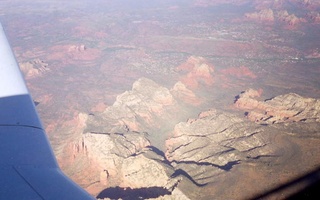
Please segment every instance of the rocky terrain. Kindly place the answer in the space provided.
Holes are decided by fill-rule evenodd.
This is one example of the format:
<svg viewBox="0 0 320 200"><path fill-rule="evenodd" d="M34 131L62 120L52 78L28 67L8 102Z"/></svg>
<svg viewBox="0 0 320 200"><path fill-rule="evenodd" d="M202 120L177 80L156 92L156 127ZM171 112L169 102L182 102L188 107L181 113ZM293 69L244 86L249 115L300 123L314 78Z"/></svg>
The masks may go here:
<svg viewBox="0 0 320 200"><path fill-rule="evenodd" d="M190 56L187 61L176 68L176 70L182 74L182 80L181 80L184 84L190 88L195 89L199 88L199 84L201 84L207 86L212 86L214 82L213 74L214 72L214 66L210 64L207 60L202 57L200 57Z"/></svg>
<svg viewBox="0 0 320 200"><path fill-rule="evenodd" d="M182 106L178 106L179 96L170 94L175 93L175 89L170 90L149 79L141 78L134 83L132 89L118 96L114 104L98 114L81 114L82 132L78 137L78 141L70 144L64 150L69 153L69 166L73 166L77 163L87 162L78 166L78 173L82 173L81 166L91 170L84 178L76 179L92 193L97 194L99 198L112 197L116 191L124 194L119 199L129 194L147 198L151 190L156 194L155 198L187 199L179 188L179 184L190 184L200 188L216 182L217 178L234 169L249 163L259 163L270 162L275 158L279 159L287 157L288 152L282 150L275 138L275 132L286 134L291 129L281 126L267 126L265 125L286 122L287 126L293 123L302 121L308 126L312 125L317 127L306 129L310 134L303 137L318 136L319 99L304 98L296 94L281 95L264 102L255 99L261 96L262 90L249 89L242 93L236 98L235 107L246 111L245 115L239 115L213 108L209 110L201 112L196 119L189 119L185 122L176 123L169 135L162 131L162 136L151 134L159 134L161 130L161 123L165 124L165 118L169 118L172 122L180 120L174 112L181 112ZM159 145L159 141L165 142L165 150L158 149L154 144ZM68 167L75 177L80 177L75 170ZM179 81L174 87L178 85L185 90L188 89ZM152 128L158 126L158 132ZM167 128L171 129L167 122ZM104 189L100 194L96 193ZM259 112L259 119L256 118Z"/></svg>
<svg viewBox="0 0 320 200"><path fill-rule="evenodd" d="M320 112L320 100L311 98L305 98L297 94L293 93L278 96L268 100L263 101L259 101L255 99L255 98L260 96L259 91L257 91L250 89L239 95L235 102L235 106L239 108L247 111L246 114L249 120L253 121L260 124L273 124L277 123L300 122L319 122Z"/></svg>
<svg viewBox="0 0 320 200"><path fill-rule="evenodd" d="M36 77L41 76L45 73L51 70L50 69L48 66L48 63L46 63L43 61L39 59L36 59L31 61L20 63L19 64L21 70L24 74L26 79L28 79Z"/></svg>
<svg viewBox="0 0 320 200"><path fill-rule="evenodd" d="M249 13L244 16L250 19L265 22L276 22L274 21L282 22L290 26L295 26L299 24L300 23L306 22L307 21L303 18L300 18L296 16L293 14L289 14L288 11L284 10L277 11L276 13L271 9L270 8L268 9L260 10L259 12Z"/></svg>
<svg viewBox="0 0 320 200"><path fill-rule="evenodd" d="M215 180L218 174L230 170L234 166L248 160L266 156L273 156L274 152L273 148L268 145L271 143L268 133L261 127L229 113L218 111L213 109L208 111L200 113L199 118L195 119L191 119L186 122L179 123L175 127L171 137L166 142L166 157L172 164L176 170L181 170L190 176L196 184L203 185L207 184Z"/></svg>
<svg viewBox="0 0 320 200"><path fill-rule="evenodd" d="M89 117L87 130L102 133L111 133L127 131L145 132L145 133L153 143L153 145L162 148L166 137L165 132L169 130L177 123L182 120L186 120L184 114L193 106L199 104L199 100L194 93L190 90L181 82L177 82L172 89L168 89L147 78L141 78L134 82L131 90L123 93L117 96L116 100L113 105L108 107L101 113L92 113Z"/></svg>
<svg viewBox="0 0 320 200"><path fill-rule="evenodd" d="M137 0L133 2L126 0L112 1L96 0L94 4L88 0L64 2L35 0L31 3L15 0L0 4L0 20L5 28L30 90L59 163L64 172L94 196L102 199L246 199L287 183L320 165L319 132L319 101L320 95L319 64L319 2L310 0L231 0L225 1L217 0L153 1ZM288 193L283 193L275 197L285 198ZM246 88L260 88L255 90Z"/></svg>

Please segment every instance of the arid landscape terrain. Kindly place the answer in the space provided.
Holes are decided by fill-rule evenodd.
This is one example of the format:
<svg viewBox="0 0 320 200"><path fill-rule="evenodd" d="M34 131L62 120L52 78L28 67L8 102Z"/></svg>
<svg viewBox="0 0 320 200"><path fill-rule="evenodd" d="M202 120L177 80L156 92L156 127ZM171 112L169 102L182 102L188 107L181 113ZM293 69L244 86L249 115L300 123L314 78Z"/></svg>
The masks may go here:
<svg viewBox="0 0 320 200"><path fill-rule="evenodd" d="M320 167L320 2L315 0L184 0L135 0L83 0L75 1L5 0L0 2L0 19L19 63L60 166L65 173L94 196L100 199L249 199L266 193ZM265 199L284 199L306 186L301 183L284 191L270 195Z"/></svg>

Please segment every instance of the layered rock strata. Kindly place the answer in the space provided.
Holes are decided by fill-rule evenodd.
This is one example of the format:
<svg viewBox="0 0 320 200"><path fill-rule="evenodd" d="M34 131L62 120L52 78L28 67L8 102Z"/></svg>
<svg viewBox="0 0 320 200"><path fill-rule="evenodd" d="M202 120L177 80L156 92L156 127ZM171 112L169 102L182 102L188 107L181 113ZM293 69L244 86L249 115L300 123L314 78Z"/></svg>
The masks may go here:
<svg viewBox="0 0 320 200"><path fill-rule="evenodd" d="M277 96L269 100L261 101L255 99L259 96L259 92L252 89L249 89L239 95L235 103L236 107L246 110L246 114L249 119L259 124L271 124L289 122L320 122L320 99L306 98L294 93L285 94L283 95Z"/></svg>
<svg viewBox="0 0 320 200"><path fill-rule="evenodd" d="M71 159L75 161L79 158L82 160L87 160L88 170L93 169L89 174L85 174L88 178L81 180L83 186L88 186L85 188L93 194L106 188L112 188L116 187L124 192L123 195L134 189L140 188L144 188L140 197L147 197L150 192L157 188L161 191L157 197L166 195L179 197L181 199L188 199L176 187L181 180L180 177L174 178L169 177L174 173L173 168L169 165L162 155L158 155L156 148L152 147L145 133L135 132L127 130L121 133L93 132L84 132L77 142L73 143L72 148L73 155ZM104 198L106 194L100 192L99 197Z"/></svg>
<svg viewBox="0 0 320 200"><path fill-rule="evenodd" d="M252 158L258 158L262 156L268 156L273 154L272 150L267 144L270 142L262 127L231 114L212 109L208 111L201 113L198 118L177 124L171 137L166 142L167 149L165 154L167 159L171 162L177 172L188 175L193 182L201 186L214 181L216 175L229 170L235 165Z"/></svg>
<svg viewBox="0 0 320 200"><path fill-rule="evenodd" d="M39 59L36 59L26 62L19 63L21 70L24 74L27 79L36 77L40 76L49 71L50 71L48 63L45 62Z"/></svg>
<svg viewBox="0 0 320 200"><path fill-rule="evenodd" d="M109 107L102 113L92 116L89 121L89 127L99 132L119 132L128 130L137 131L146 131L152 129L159 129L162 121L169 121L175 117L174 113L177 111L176 107L178 106L174 97L167 88L161 86L149 79L141 78L133 84L132 89L119 95L113 105Z"/></svg>

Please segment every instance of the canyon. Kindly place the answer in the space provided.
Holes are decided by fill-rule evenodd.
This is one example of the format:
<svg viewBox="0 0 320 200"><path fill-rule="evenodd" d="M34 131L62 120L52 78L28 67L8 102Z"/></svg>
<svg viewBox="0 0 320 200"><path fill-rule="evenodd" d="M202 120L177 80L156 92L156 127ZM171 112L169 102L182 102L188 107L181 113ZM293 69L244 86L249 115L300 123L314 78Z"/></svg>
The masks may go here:
<svg viewBox="0 0 320 200"><path fill-rule="evenodd" d="M319 167L320 115L319 8L320 4L316 1L297 0L281 1L236 0L220 1L216 0L152 1L137 0L133 3L127 0L111 1L98 0L93 3L87 0L64 2L35 1L29 3L16 0L6 2L6 6L0 5L0 19L5 28L45 128L61 169L78 184L99 199L250 199L282 186ZM300 188L294 188L276 195L272 198L287 198Z"/></svg>

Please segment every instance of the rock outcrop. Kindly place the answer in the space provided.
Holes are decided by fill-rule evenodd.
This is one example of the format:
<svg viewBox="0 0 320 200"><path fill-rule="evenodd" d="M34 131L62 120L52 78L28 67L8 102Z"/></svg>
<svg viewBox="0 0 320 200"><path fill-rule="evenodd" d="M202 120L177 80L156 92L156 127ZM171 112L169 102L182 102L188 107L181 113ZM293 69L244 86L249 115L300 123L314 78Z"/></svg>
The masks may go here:
<svg viewBox="0 0 320 200"><path fill-rule="evenodd" d="M161 129L163 124L175 124L179 119L177 111L181 110L178 105L174 95L172 95L170 90L161 86L149 79L142 78L133 83L132 90L123 93L119 95L113 105L106 108L103 112L99 111L81 117L86 121L80 124L86 124L81 129L82 134L78 136L78 141L71 144L66 148L71 154L69 162L80 163L79 168L85 166L91 172L85 175L87 179L78 179L76 180L94 195L106 188L114 187L127 188L143 188L147 191L156 188L163 188L166 192L162 195L172 195L183 196L176 187L181 177L170 178L174 170L157 148L153 147L149 139L154 132L149 131L159 129L155 136L157 140L165 141L165 135L161 135ZM171 90L179 94L183 91L185 96L182 99L186 97L194 98L193 93L179 84ZM82 170L70 169L69 172L84 171Z"/></svg>
<svg viewBox="0 0 320 200"><path fill-rule="evenodd" d="M45 73L49 71L50 71L48 63L45 62L39 59L36 59L26 62L19 63L21 70L24 74L27 79L36 77L41 76Z"/></svg>
<svg viewBox="0 0 320 200"><path fill-rule="evenodd" d="M200 113L197 119L190 119L186 122L176 123L175 112L181 111L177 99L192 99L196 97L182 82L178 82L171 90L165 88L146 78L141 78L133 84L132 90L125 92L118 96L114 104L106 108L103 112L93 113L89 115L81 114L78 118L78 141L71 143L68 147L71 155L68 161L76 163L77 169L73 168L68 172L75 173L75 177L81 177L75 180L92 193L102 198L107 198L110 191L118 190L125 195L139 193L138 197L164 199L168 198L179 199L188 199L177 186L182 180L184 184L193 184L200 186L215 182L219 176L245 162L258 162L262 159L270 159L275 156L281 156L274 141L275 135L271 132L279 127L263 126L269 123L278 123L282 120L293 121L319 122L319 100L303 98L295 94L284 95L264 102L256 100L262 95L262 90L256 90L250 89L239 95L234 104L239 108L247 110L249 119L226 112L213 109ZM145 130L151 130L152 126L159 127L165 118L176 124L170 136L165 142L166 149L164 154L156 148L149 137L153 134L160 138L159 132L150 133ZM264 116L257 121L255 116L255 112ZM156 196L152 197L147 195L150 192L158 192ZM78 174L84 171L82 177Z"/></svg>
<svg viewBox="0 0 320 200"><path fill-rule="evenodd" d="M297 16L293 14L289 14L287 10L281 10L275 11L269 8L268 9L264 9L256 12L251 13L247 13L246 12L245 17L251 20L262 22L285 22L283 23L292 27L300 23L305 22L306 22L306 19L297 17Z"/></svg>
<svg viewBox="0 0 320 200"><path fill-rule="evenodd" d="M168 89L159 85L150 79L140 78L133 85L131 90L118 95L116 100L113 105L109 107L102 113L95 115L90 118L88 126L93 128L96 132L107 132L112 133L126 131L127 129L133 131L148 131L161 128L162 123L169 121L174 119L176 115L174 114L177 110L177 103L175 99Z"/></svg>
<svg viewBox="0 0 320 200"><path fill-rule="evenodd" d="M245 14L245 18L246 17L253 20L261 21L274 22L275 19L273 10L269 8L270 9L265 9L261 10L258 12L249 13Z"/></svg>
<svg viewBox="0 0 320 200"><path fill-rule="evenodd" d="M278 20L284 22L288 25L290 26L294 26L302 22L306 22L307 21L303 18L300 18L293 14L289 14L288 11L284 10L282 10L278 12L277 15Z"/></svg>
<svg viewBox="0 0 320 200"><path fill-rule="evenodd" d="M203 58L204 57L200 57L190 56L186 62L177 67L176 71L184 73L184 75L182 78L181 82L185 84L188 87L193 89L198 88L200 84L203 84L209 86L213 84L214 82L213 74L214 70L214 66L212 65Z"/></svg>
<svg viewBox="0 0 320 200"><path fill-rule="evenodd" d="M215 180L215 176L223 172L227 171L240 162L245 161L251 158L257 158L263 156L271 155L272 151L268 146L268 138L262 127L231 114L212 109L208 111L201 113L198 118L177 124L172 135L166 142L166 157L174 166L177 173L187 174L195 184L203 185L211 182Z"/></svg>
<svg viewBox="0 0 320 200"><path fill-rule="evenodd" d="M68 50L68 52L82 52L86 51L87 47L85 45L81 44L82 45L71 45Z"/></svg>
<svg viewBox="0 0 320 200"><path fill-rule="evenodd" d="M78 141L69 144L65 149L70 155L67 161L72 163L77 168L67 169L66 172L74 173L70 176L75 176L77 181L91 193L95 195L100 191L106 188L114 187L129 188L145 188L146 193L150 188L163 188L164 194L170 195L175 190L180 178L169 178L173 171L172 167L167 163L162 155L158 155L146 137L146 133L134 132L128 130L120 133L96 132L92 131L90 132L84 131L82 135L78 135ZM80 114L85 121L89 118L85 114ZM76 173L82 173L81 175Z"/></svg>
<svg viewBox="0 0 320 200"><path fill-rule="evenodd" d="M142 165L147 165L144 158L137 154L141 153L144 148L150 145L149 141L145 138L143 134L140 133L128 132L125 133L85 133L82 137L79 142L74 145L75 152L81 152L86 155L99 166L95 166L100 169L100 183L106 186L123 185L129 187L140 186L141 182L134 181L130 175L132 173L136 176L138 175L131 172L135 169L131 169L133 166L130 167L130 163L132 164L136 158L137 169ZM124 172L123 169L127 169ZM73 156L76 157L76 154Z"/></svg>
<svg viewBox="0 0 320 200"><path fill-rule="evenodd" d="M250 120L255 122L259 124L271 124L287 122L320 122L320 100L311 98L305 98L297 94L293 93L278 96L268 100L263 101L259 101L255 98L258 97L261 92L250 89L244 92L238 96L238 99L236 99L235 106L242 109L247 111L247 116Z"/></svg>
<svg viewBox="0 0 320 200"><path fill-rule="evenodd" d="M186 85L179 81L174 86L170 91L176 99L178 99L182 101L183 102L196 106L201 104L202 102L202 100L194 94L194 92L186 87Z"/></svg>
<svg viewBox="0 0 320 200"><path fill-rule="evenodd" d="M83 174L84 178L76 180L94 195L100 192L99 197L108 198L106 194L112 190L120 190L125 196L129 192L143 192L145 198L149 196L145 192L152 191L160 193L154 198L186 198L177 187L180 181L187 179L188 184L194 184L200 186L215 182L217 177L224 174L243 162L258 162L262 158L266 159L279 155L271 131L278 127L261 126L270 123L278 123L284 120L288 122L298 121L319 122L319 100L303 98L295 94L284 95L264 102L256 100L262 95L262 90L254 90L250 89L239 95L234 104L239 108L248 110L247 118L226 112L213 109L200 113L198 118L178 123L180 118L176 115L184 109L178 103L183 102L194 105L200 100L183 82L179 82L170 90L159 85L150 79L142 78L133 83L132 89L119 95L113 105L88 115L84 114L79 115L78 129L83 133L78 136L78 141L70 144L68 150L73 153L68 161L78 163L79 168L86 167L87 171ZM165 154L155 147L152 137L159 141L163 142L166 135L161 135L164 123L168 131L173 129L170 136L165 142ZM85 170L73 169L69 172L77 173Z"/></svg>
<svg viewBox="0 0 320 200"><path fill-rule="evenodd" d="M67 63L74 64L79 62L80 61L82 62L82 66L84 66L84 61L86 65L90 66L93 64L90 62L98 58L101 54L101 50L100 50L96 48L89 48L87 47L83 44L77 44L75 45L59 45L51 47L50 51L53 52L46 58L49 60L59 60L63 62L63 63Z"/></svg>

